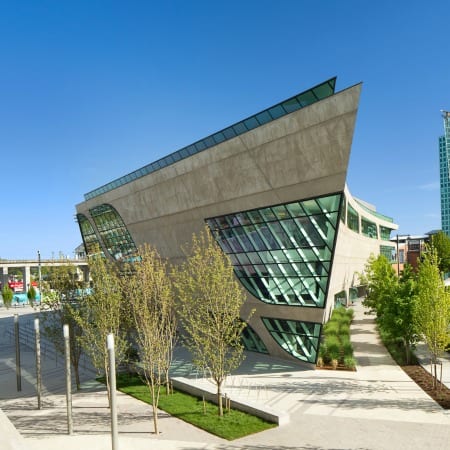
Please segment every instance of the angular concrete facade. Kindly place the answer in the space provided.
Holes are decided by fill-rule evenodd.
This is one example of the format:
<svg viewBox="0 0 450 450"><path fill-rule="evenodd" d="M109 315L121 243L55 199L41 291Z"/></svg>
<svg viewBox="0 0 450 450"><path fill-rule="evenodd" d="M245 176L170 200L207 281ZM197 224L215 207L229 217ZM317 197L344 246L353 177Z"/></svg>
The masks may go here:
<svg viewBox="0 0 450 450"><path fill-rule="evenodd" d="M299 95L296 110L290 111L290 99L212 136L217 142L233 127L241 133L212 145L210 137L204 139L210 146L186 156L177 151L174 158L157 170L135 172L129 181L126 177L85 196L86 200L77 205L77 217L87 250L91 242L99 242L106 254L117 259L123 258L137 246L146 242L156 246L161 254L176 263L182 257L181 249L207 222L221 247L232 257L236 274L249 292L242 315L255 308L246 340L249 348L310 363L316 361L321 325L328 318L338 292L344 292L347 300L349 289L356 286L355 272L362 270L369 254L379 254L380 247L392 245L386 237L387 231L397 228L392 221L352 198L346 187L346 176L361 87L360 84L334 94L334 80L329 80L332 91L305 104L301 102L312 90ZM241 131L241 123L251 124L255 116L260 122L252 129ZM362 220L369 224L370 236L362 234ZM352 230L347 225L348 204L351 211ZM355 210L360 224L355 231ZM283 115L277 117L279 108L283 108ZM246 262L249 258L258 262Z"/></svg>

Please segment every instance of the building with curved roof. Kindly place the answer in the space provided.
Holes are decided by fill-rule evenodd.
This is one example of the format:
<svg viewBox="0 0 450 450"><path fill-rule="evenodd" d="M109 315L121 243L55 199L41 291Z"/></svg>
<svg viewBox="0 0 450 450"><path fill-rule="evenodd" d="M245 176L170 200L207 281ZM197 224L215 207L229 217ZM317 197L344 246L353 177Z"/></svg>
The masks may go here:
<svg viewBox="0 0 450 450"><path fill-rule="evenodd" d="M241 316L246 317L251 309L255 311L243 336L245 348L312 364L316 362L322 325L327 321L334 306L339 303L348 304L356 294L359 283L357 274L362 271L369 255L383 253L390 257L395 248L389 236L397 227L389 217L379 214L373 206L351 196L346 184L347 171L360 93L361 83L335 93L336 78L333 78L258 113L86 194L84 201L76 206L77 217L87 254L97 243L106 255L117 260L129 259L140 244L149 243L157 248L161 255L176 263L183 258L182 247L207 224L221 248L231 259L236 276L248 293Z"/></svg>

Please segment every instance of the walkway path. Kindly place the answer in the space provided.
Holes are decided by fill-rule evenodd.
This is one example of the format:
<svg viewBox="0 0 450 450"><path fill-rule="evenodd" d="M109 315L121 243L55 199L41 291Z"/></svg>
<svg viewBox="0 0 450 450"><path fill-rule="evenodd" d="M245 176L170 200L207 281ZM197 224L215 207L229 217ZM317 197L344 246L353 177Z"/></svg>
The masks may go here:
<svg viewBox="0 0 450 450"><path fill-rule="evenodd" d="M148 448L193 450L198 449L219 450L246 449L250 450L333 449L448 449L450 440L450 415L425 394L393 361L379 341L375 329L373 317L365 315L362 306L358 304L355 308L355 318L351 330L358 366L356 372L321 370L305 370L297 365L263 355L248 353L246 361L229 380L229 394L288 413L291 422L274 429L231 442L222 440L166 415L161 420L162 435L155 437L152 433L151 412L149 407L129 397L119 393L120 450ZM109 418L105 395L101 387L92 382L92 373L87 370L83 372L84 387L82 393L74 394L74 414L75 436L67 436L65 420L65 399L61 382L62 367L55 367L55 361L46 361L46 393L43 410L37 411L33 383L33 352L23 352L29 378L20 396L15 390L12 347L4 339L2 329L11 326L11 319L0 319L0 406L25 439L26 448L51 450L88 448L98 450L111 448L109 433ZM173 375L187 377L191 383L201 385L207 382L196 376L185 353L178 352L174 363ZM445 362L444 374L450 373L450 363Z"/></svg>

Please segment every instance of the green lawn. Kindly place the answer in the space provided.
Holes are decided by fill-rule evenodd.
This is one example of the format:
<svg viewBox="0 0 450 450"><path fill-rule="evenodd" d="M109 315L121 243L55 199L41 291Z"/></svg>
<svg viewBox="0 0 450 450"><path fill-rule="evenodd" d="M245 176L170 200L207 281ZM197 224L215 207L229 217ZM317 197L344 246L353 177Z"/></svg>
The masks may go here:
<svg viewBox="0 0 450 450"><path fill-rule="evenodd" d="M166 395L164 387L160 397L159 408L176 417L213 434L228 440L232 440L278 426L276 424L267 422L259 418L237 410L225 411L222 419L218 415L218 407L212 403L206 402L206 415L202 399L190 395L176 390L170 395ZM117 388L123 392L147 403L151 405L151 399L148 389L138 376L131 376L126 374L117 376Z"/></svg>

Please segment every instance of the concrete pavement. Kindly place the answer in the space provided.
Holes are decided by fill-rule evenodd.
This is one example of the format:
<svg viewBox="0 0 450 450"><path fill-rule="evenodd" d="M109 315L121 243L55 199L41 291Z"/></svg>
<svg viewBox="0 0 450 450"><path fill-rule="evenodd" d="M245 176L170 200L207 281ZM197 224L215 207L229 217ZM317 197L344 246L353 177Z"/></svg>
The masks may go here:
<svg viewBox="0 0 450 450"><path fill-rule="evenodd" d="M446 449L450 447L450 415L425 394L393 361L379 341L375 328L373 317L365 315L362 305L357 304L351 330L358 366L356 372L324 370L304 370L300 366L259 354L248 353L247 358L237 372L228 379L226 390L231 397L288 413L290 420L286 425L230 442L223 440L162 413L160 423L162 434L157 437L152 433L151 411L148 406L123 394L118 394L120 450L148 448L193 450L198 449L218 450L245 449L259 450L278 449L420 449L425 448ZM21 436L22 444L31 450L78 449L83 447L100 450L112 448L109 433L109 412L104 388L92 381L94 377L87 364L82 373L83 387L82 392L73 394L74 426L75 434L68 437L67 432L62 360L55 362L50 353L45 359L45 389L44 408L37 411L34 383L34 351L23 349L23 389L20 394L16 390L14 351L6 330L12 326L12 318L4 317L0 322L0 406ZM171 376L185 377L198 387L209 385L193 369L186 354L180 350L176 353ZM450 363L445 361L444 378L450 373ZM0 313L11 316L14 311ZM0 424L5 422L0 415ZM32 310L28 307L28 318Z"/></svg>

